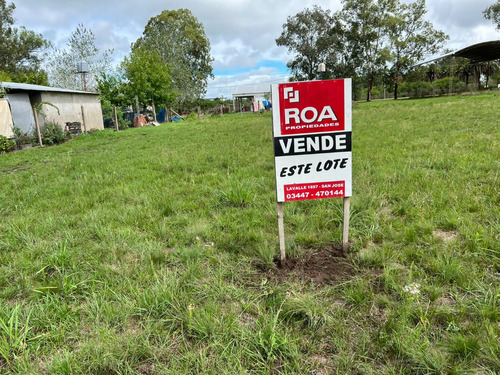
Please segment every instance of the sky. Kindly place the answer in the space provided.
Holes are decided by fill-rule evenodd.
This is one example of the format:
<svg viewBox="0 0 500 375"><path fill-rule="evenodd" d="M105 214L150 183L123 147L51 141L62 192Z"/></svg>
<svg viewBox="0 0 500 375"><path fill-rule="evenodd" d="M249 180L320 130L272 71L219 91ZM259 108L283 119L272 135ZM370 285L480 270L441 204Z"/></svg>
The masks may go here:
<svg viewBox="0 0 500 375"><path fill-rule="evenodd" d="M291 58L286 48L276 46L275 39L279 37L287 18L296 14L306 8L316 5L334 12L342 8L339 0L126 0L6 0L16 5L14 16L17 26L22 26L41 34L57 48L64 48L79 23L95 33L97 47L102 50L113 49L116 62L120 62L130 51L130 45L140 37L149 19L158 15L164 10L189 9L204 26L206 34L210 41L215 79L209 81L206 97L210 98L221 97L230 98L235 88L240 85L285 82L288 76L286 64ZM497 0L427 0L427 20L431 21L436 29L446 32L451 37L445 47L453 51L475 43L500 39L500 34L491 22L483 18L482 11ZM412 0L401 0L408 3Z"/></svg>

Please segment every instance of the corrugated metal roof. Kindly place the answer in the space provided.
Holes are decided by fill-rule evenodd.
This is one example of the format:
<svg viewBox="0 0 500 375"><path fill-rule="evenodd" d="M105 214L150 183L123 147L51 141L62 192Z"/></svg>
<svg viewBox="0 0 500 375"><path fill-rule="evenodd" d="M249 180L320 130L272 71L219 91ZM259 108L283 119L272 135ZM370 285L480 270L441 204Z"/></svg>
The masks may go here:
<svg viewBox="0 0 500 375"><path fill-rule="evenodd" d="M256 84L254 85L250 85L240 86L236 87L235 91L233 92L233 96L254 95L254 94L269 93L271 92L271 85L269 84Z"/></svg>
<svg viewBox="0 0 500 375"><path fill-rule="evenodd" d="M484 42L472 45L464 48L455 52L452 52L414 65L414 67L430 63L444 58L451 57L457 57L468 58L474 63L484 62L493 60L500 59L500 40L492 41Z"/></svg>
<svg viewBox="0 0 500 375"><path fill-rule="evenodd" d="M499 40L495 41L492 41L475 44L460 50L454 53L454 56L466 58L470 59L474 62L482 62L500 59L500 41Z"/></svg>
<svg viewBox="0 0 500 375"><path fill-rule="evenodd" d="M13 90L32 91L50 92L69 93L82 94L99 95L98 93L82 91L74 90L59 88L37 85L23 83L7 82L0 82L0 87Z"/></svg>

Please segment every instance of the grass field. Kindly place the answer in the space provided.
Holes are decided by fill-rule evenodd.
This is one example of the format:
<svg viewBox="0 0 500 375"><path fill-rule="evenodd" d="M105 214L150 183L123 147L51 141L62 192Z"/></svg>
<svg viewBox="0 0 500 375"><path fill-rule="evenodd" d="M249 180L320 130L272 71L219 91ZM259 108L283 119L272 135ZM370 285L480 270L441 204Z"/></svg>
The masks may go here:
<svg viewBox="0 0 500 375"><path fill-rule="evenodd" d="M353 196L351 202L350 250L347 259L335 255L341 238L342 199L286 203L284 207L289 265L281 270L274 263L278 248L271 124L271 115L238 114L121 132L100 131L58 146L28 150L0 156L0 368L2 374L454 374L496 374L500 372L500 94L362 103L353 107Z"/></svg>

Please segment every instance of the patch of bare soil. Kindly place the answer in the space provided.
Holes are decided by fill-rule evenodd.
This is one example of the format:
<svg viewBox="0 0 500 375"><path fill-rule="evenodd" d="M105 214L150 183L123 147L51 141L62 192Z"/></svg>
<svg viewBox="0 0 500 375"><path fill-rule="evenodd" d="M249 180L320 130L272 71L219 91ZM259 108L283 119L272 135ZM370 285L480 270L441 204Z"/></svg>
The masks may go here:
<svg viewBox="0 0 500 375"><path fill-rule="evenodd" d="M433 232L434 236L435 236L442 239L444 242L448 242L454 240L458 235L456 232L452 231L450 232L441 230L437 230Z"/></svg>
<svg viewBox="0 0 500 375"><path fill-rule="evenodd" d="M333 369L333 364L329 358L328 357L317 354L311 357L311 361L315 368L310 371L311 374L318 375L327 375L334 372L328 371Z"/></svg>
<svg viewBox="0 0 500 375"><path fill-rule="evenodd" d="M269 278L274 278L279 282L285 281L291 278L296 278L302 281L309 281L316 284L331 285L336 285L359 273L354 266L348 257L345 257L342 252L340 246L329 245L329 246L313 249L308 249L301 257L297 258L287 259L285 263L270 271Z"/></svg>
<svg viewBox="0 0 500 375"><path fill-rule="evenodd" d="M27 166L22 166L16 167L11 170L0 171L0 173L7 174L13 174L15 173L27 171L30 167L30 165L25 165Z"/></svg>
<svg viewBox="0 0 500 375"><path fill-rule="evenodd" d="M142 363L138 366L137 370L139 374L148 375L152 375L157 373L156 370L155 365L152 363L144 362L146 363Z"/></svg>

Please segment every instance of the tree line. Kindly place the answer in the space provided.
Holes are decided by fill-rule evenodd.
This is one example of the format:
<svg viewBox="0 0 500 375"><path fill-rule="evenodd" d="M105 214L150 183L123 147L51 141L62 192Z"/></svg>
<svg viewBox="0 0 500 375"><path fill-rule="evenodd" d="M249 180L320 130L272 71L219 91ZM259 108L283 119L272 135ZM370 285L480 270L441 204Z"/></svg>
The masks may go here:
<svg viewBox="0 0 500 375"><path fill-rule="evenodd" d="M342 9L336 12L316 6L307 8L293 16L288 17L281 34L276 40L277 46L285 46L293 57L287 64L292 74L291 80L311 80L325 78L334 78L353 77L355 96L364 90L367 102L371 100L373 88L377 80L382 81L384 85L393 89L393 98L397 99L404 76L408 77L417 70L419 74L412 75L422 77L422 67L416 68L416 64L426 58L441 51L445 42L449 37L442 31L435 29L431 22L425 20L426 8L425 0L418 0L408 3L397 0L342 0ZM483 12L485 18L492 20L500 28L500 0L488 8ZM477 74L478 67L467 66L463 61L446 63L459 64L454 71L468 70L470 74ZM317 72L317 66L323 62L326 66L326 73ZM437 67L434 63L431 69Z"/></svg>

